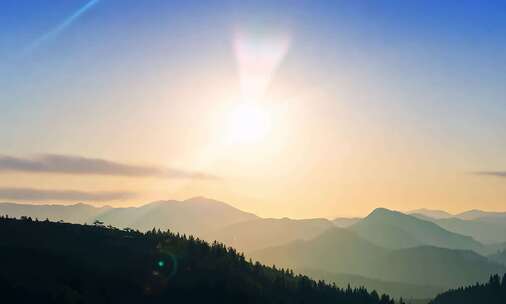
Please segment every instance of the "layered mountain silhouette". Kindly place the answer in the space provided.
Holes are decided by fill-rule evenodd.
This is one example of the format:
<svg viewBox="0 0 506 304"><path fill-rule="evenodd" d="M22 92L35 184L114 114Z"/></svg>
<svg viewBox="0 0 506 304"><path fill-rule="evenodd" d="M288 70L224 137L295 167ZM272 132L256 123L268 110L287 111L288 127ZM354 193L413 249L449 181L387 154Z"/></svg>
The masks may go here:
<svg viewBox="0 0 506 304"><path fill-rule="evenodd" d="M242 211L222 202L201 197L197 197L182 201L160 201L148 204L140 207L120 208L115 208L98 216L98 219L108 224L119 227L128 227L145 231L155 227L162 230L168 230L201 236L210 231L219 229L235 223L256 219L256 215Z"/></svg>
<svg viewBox="0 0 506 304"><path fill-rule="evenodd" d="M40 219L47 219L55 221L59 221L60 220L71 223L92 223L99 215L107 212L113 208L108 206L102 207L96 207L89 205L80 203L71 205L60 205L56 204L52 205L44 204L45 205L28 204L6 203L0 203L0 215L4 214L13 217L19 218L22 216L28 216Z"/></svg>
<svg viewBox="0 0 506 304"><path fill-rule="evenodd" d="M177 233L191 234L211 242L216 240L246 253L246 256L268 264L293 268L296 272L310 274L316 278L329 280L341 284L348 280L353 286L370 285L382 292L387 292L395 296L431 297L444 289L486 280L490 274L505 272L504 255L505 242L498 242L503 236L500 213L488 213L473 211L462 216L479 216L474 219L459 219L433 210L409 215L382 208L377 209L363 219L351 218L339 218L332 221L324 219L305 219L301 220L264 218L237 209L223 202L201 197L197 197L183 201L158 201L141 206L124 208L104 207L99 208L83 204L63 205L37 205L0 203L0 214L18 218L22 216L57 221L92 224L96 221L116 227L150 231L154 228ZM420 292L413 293L414 288Z"/></svg>
<svg viewBox="0 0 506 304"><path fill-rule="evenodd" d="M163 230L169 229L180 233L192 234L200 236L213 230L218 230L235 223L257 219L256 215L242 211L222 202L202 197L197 197L182 201L173 200L153 202L139 207L116 208L108 207L97 208L89 205L79 204L65 206L61 205L44 205L12 204L6 203L0 204L0 214L6 214L13 217L27 216L40 219L60 220L72 223L92 223L97 220L119 228L130 228L145 231L155 228Z"/></svg>
<svg viewBox="0 0 506 304"><path fill-rule="evenodd" d="M311 269L331 271L337 273L346 273L363 275L367 276L371 265L379 258L386 256L387 250L368 241L360 237L354 232L346 229L338 228L332 228L315 238L307 241L295 241L288 244L268 248L251 253L252 257L268 264L285 265L291 267L295 270L304 269Z"/></svg>
<svg viewBox="0 0 506 304"><path fill-rule="evenodd" d="M432 222L449 231L460 234L470 236L484 244L493 244L506 242L506 218L504 221L496 220L488 220L481 218L470 220L466 220L454 217L441 219L433 219L425 216L424 219Z"/></svg>
<svg viewBox="0 0 506 304"><path fill-rule="evenodd" d="M305 269L312 269L335 273L342 273L355 274L371 278L421 285L432 285L444 287L453 287L485 280L492 274L506 271L506 267L492 261L470 250L457 250L428 246L423 246L394 250L388 250L363 239L356 232L335 228L326 232L317 238L309 241L298 241L284 245L265 249L252 253L252 256L265 263L291 267L296 270Z"/></svg>
<svg viewBox="0 0 506 304"><path fill-rule="evenodd" d="M362 219L360 218L354 218L338 217L331 221L338 227L345 228L346 228L356 223Z"/></svg>
<svg viewBox="0 0 506 304"><path fill-rule="evenodd" d="M394 304L393 299L386 295L379 296L377 292L368 292L365 288L341 289L322 281L316 282L306 276L294 275L291 271L267 267L257 263L248 262L243 255L218 243L210 244L193 238L167 232L149 231L145 233L108 228L98 225L82 225L34 221L30 219L20 220L0 218L0 287L2 303L161 303L273 303L322 303L375 304Z"/></svg>
<svg viewBox="0 0 506 304"><path fill-rule="evenodd" d="M445 211L440 210L421 208L423 209L418 209L408 212L408 214L413 215L421 215L425 217L436 219L440 219L453 217L453 215Z"/></svg>
<svg viewBox="0 0 506 304"><path fill-rule="evenodd" d="M333 226L333 223L325 219L313 219L295 220L286 218L278 219L270 218L266 219L259 218L249 221L232 224L217 231L202 235L206 240L217 240L238 249L246 252L290 242L298 239L303 240L312 239Z"/></svg>
<svg viewBox="0 0 506 304"><path fill-rule="evenodd" d="M453 287L472 284L476 282L482 282L487 280L490 275L497 273L502 273L506 272L506 267L492 261L472 251L466 250L455 250L444 248L425 246L406 249L396 250L388 254L384 259L377 263L375 270L375 276L382 277L394 281L398 281L407 282L415 284L430 284L449 287Z"/></svg>
<svg viewBox="0 0 506 304"><path fill-rule="evenodd" d="M488 246L482 253L489 253L506 248L506 213L502 212L489 212L478 210L472 210L454 215L447 213L449 216L442 217L437 215L438 212L446 213L443 211L433 210L433 212L424 212L424 209L411 211L410 215L426 221L430 221L449 231L463 235L469 236Z"/></svg>
<svg viewBox="0 0 506 304"><path fill-rule="evenodd" d="M423 216L427 218L437 219L452 218L456 218L464 220L474 220L478 219L486 221L502 220L506 220L506 212L496 212L484 211L476 209L470 210L460 213L456 214L452 214L445 211L440 210L424 209L418 209L407 212L407 214L414 215Z"/></svg>
<svg viewBox="0 0 506 304"><path fill-rule="evenodd" d="M455 217L466 220L473 220L478 219L494 221L495 220L506 220L506 212L493 212L485 211L474 209L475 210L470 210L456 215Z"/></svg>
<svg viewBox="0 0 506 304"><path fill-rule="evenodd" d="M483 245L470 237L450 232L431 222L427 221L395 211L382 208L378 208L365 218L349 228L354 231L363 238L379 246L392 249L401 249L425 245L455 249L464 249L473 250L477 252L481 252L485 249Z"/></svg>

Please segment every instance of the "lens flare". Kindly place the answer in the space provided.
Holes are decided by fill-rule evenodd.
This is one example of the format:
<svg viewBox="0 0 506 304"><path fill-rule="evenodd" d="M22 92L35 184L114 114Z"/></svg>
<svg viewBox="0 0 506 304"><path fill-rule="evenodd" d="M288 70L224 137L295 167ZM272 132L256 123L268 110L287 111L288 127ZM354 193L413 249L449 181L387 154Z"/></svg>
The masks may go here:
<svg viewBox="0 0 506 304"><path fill-rule="evenodd" d="M237 59L241 90L241 95L242 101L250 102L262 100L271 81L275 72L285 56L288 50L290 43L290 39L288 35L277 35L253 34L249 32L238 31L235 36L234 45L235 55Z"/></svg>

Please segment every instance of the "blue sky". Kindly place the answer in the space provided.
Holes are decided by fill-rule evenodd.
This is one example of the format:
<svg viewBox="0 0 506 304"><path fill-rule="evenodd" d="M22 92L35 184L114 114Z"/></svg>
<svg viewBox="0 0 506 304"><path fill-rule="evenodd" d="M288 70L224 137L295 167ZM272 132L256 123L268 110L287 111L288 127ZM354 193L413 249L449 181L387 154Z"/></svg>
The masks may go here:
<svg viewBox="0 0 506 304"><path fill-rule="evenodd" d="M222 96L224 91L238 91L237 67L233 46L234 34L239 30L258 36L287 36L290 41L289 49L270 83L269 92L273 95L319 95L305 104L304 114L308 122L308 131L328 134L327 143L317 143L325 150L331 150L335 141L353 142L351 149L379 149L378 154L389 154L388 164L399 158L429 163L435 168L444 167L445 183L455 174L465 176L474 171L505 171L506 163L502 155L506 148L506 106L505 97L506 63L506 4L502 1L155 1L113 0L82 1L21 1L5 0L0 2L0 144L3 154L17 157L43 153L55 153L131 161L175 164L190 168L192 161L177 154L169 157L164 149L177 146L181 154L194 155L206 136L208 113L218 106L204 96ZM503 184L493 181L494 186L475 185L484 195L472 194L443 197L452 202L448 208L458 209L463 196L481 199L488 208L497 208L504 191L504 179L499 178ZM328 196L316 196L306 198L334 202L339 195L329 192ZM468 187L472 181L454 182L451 187ZM144 148L133 148L130 144L133 136ZM277 200L274 194L251 201ZM238 193L237 199L253 197L252 193ZM379 179L389 180L390 174L377 173ZM182 124L193 124L189 136ZM355 159L359 173L366 165ZM361 185L367 184L368 174L361 176ZM302 207L293 211L295 215L308 211ZM393 200L400 200L409 194L397 194ZM304 147L301 138L296 148ZM423 179L433 175L420 173ZM335 212L329 206L324 212ZM389 171L379 166L381 172Z"/></svg>

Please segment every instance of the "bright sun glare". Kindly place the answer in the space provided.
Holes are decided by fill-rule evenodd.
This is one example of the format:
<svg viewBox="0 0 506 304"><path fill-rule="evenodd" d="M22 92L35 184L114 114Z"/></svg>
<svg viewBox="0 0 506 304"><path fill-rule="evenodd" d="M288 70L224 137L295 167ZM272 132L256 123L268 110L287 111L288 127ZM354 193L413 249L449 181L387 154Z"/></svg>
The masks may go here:
<svg viewBox="0 0 506 304"><path fill-rule="evenodd" d="M259 105L253 102L241 102L234 107L229 113L227 128L228 128L229 139L231 144L256 144L264 140L268 134L270 127L270 118L267 111Z"/></svg>

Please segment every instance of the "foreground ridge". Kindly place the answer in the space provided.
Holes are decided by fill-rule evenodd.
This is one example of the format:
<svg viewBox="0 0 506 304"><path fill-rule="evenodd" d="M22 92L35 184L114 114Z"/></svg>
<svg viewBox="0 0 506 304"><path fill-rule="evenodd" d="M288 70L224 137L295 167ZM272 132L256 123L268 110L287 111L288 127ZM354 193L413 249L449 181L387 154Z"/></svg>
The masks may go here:
<svg viewBox="0 0 506 304"><path fill-rule="evenodd" d="M437 296L430 304L469 304L474 303L501 304L506 303L506 273L501 280L500 276L496 274L491 276L488 282L483 284L478 283L472 286L463 287L456 289L452 289Z"/></svg>
<svg viewBox="0 0 506 304"><path fill-rule="evenodd" d="M379 296L375 291L369 292L364 288L342 289L321 281L317 282L303 275L295 275L291 270L265 266L257 262L247 261L242 253L216 242L210 244L194 237L154 229L145 233L126 228L122 230L112 227L104 227L99 221L93 225L83 225L33 220L29 218L18 219L0 218L0 269L0 284L3 299L8 303L125 303L162 303L173 302L200 303L321 303L393 304L394 300L387 295Z"/></svg>

